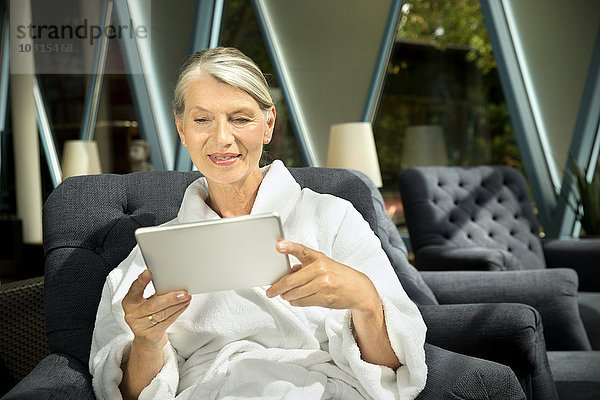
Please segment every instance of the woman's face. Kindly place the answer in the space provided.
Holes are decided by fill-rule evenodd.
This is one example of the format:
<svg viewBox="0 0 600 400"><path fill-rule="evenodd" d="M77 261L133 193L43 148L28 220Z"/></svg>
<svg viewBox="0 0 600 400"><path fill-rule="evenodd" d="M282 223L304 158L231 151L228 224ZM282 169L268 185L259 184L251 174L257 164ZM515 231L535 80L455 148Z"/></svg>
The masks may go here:
<svg viewBox="0 0 600 400"><path fill-rule="evenodd" d="M193 81L188 85L185 97L185 108L182 120L175 116L178 132L183 145L188 148L191 159L198 169L208 180L223 184L232 184L243 181L245 177L258 169L263 146L271 141L275 119L275 109L272 107L272 116L269 121L265 121L265 113L251 96L242 90L216 80L207 74L203 74L200 78Z"/></svg>

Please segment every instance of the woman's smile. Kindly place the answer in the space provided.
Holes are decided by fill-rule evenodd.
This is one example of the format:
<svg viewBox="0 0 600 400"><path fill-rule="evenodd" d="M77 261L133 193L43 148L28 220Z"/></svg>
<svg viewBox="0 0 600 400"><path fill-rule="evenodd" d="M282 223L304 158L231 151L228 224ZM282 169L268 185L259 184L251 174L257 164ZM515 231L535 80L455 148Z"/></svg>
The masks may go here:
<svg viewBox="0 0 600 400"><path fill-rule="evenodd" d="M208 155L209 159L216 165L225 166L233 165L235 163L240 159L242 155L238 153L213 153Z"/></svg>

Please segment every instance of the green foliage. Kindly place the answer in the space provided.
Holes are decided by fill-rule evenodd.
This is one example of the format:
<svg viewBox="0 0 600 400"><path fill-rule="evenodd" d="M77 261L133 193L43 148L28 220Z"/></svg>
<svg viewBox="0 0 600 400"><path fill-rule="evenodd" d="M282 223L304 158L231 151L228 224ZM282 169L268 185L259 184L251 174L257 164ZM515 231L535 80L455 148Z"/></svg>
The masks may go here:
<svg viewBox="0 0 600 400"><path fill-rule="evenodd" d="M576 217L581 223L582 227L587 234L592 235L600 235L600 172L597 168L590 182L586 178L587 172L578 165L574 158L570 155L571 174L567 175L570 179L572 186L575 191L577 205L573 207L576 213Z"/></svg>
<svg viewBox="0 0 600 400"><path fill-rule="evenodd" d="M407 0L402 7L402 14L398 38L419 41L423 41L442 49L448 46L468 46L467 60L474 63L485 75L496 67L490 43L478 0Z"/></svg>

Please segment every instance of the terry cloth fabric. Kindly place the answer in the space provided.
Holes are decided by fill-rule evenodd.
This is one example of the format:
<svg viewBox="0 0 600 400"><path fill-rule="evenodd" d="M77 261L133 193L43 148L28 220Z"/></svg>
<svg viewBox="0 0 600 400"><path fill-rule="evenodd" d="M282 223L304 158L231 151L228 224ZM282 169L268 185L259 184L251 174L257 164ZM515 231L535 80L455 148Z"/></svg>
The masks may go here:
<svg viewBox="0 0 600 400"><path fill-rule="evenodd" d="M295 307L279 297L270 299L265 294L267 287L194 295L190 306L168 330L169 341L164 350L166 364L141 394L140 399L239 399L243 398L280 399L413 399L424 388L427 374L424 349L426 327L418 310L405 293L376 237L360 214L346 200L300 188L280 160L262 169L264 175L251 214L276 211L280 214L287 239L320 251L335 260L363 272L372 280L381 298L390 342L402 366L396 370L363 361L352 331L351 311L315 307ZM125 320L121 302L133 282L146 267L137 246L124 261L109 274L105 283L94 330L89 367L98 399L121 399L118 387L122 378L121 366L127 359L133 335ZM178 216L169 224L220 218L204 201L209 194L206 179L200 178L187 188ZM149 284L144 295L154 294L154 287ZM298 261L291 256L291 266Z"/></svg>

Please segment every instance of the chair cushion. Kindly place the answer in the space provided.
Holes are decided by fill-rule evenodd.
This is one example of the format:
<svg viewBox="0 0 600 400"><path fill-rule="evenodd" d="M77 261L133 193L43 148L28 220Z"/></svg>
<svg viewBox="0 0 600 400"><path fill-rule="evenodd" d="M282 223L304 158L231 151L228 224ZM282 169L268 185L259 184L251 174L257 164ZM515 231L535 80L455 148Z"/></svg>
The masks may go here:
<svg viewBox="0 0 600 400"><path fill-rule="evenodd" d="M499 249L513 255L521 264L516 266L513 259L512 268L536 269L546 267L539 236L539 225L535 216L524 177L516 169L503 166L479 166L466 168L456 167L421 167L404 170L399 176L399 184L412 245L415 252L424 247L432 245L456 247L482 247Z"/></svg>

